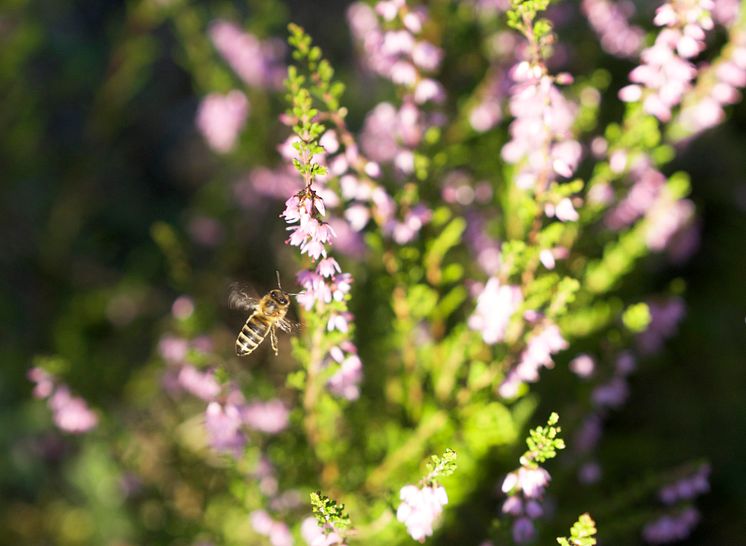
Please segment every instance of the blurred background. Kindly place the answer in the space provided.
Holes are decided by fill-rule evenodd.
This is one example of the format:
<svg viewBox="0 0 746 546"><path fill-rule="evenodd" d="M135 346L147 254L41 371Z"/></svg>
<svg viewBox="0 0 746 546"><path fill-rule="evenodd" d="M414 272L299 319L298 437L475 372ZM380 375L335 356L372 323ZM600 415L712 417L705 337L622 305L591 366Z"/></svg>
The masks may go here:
<svg viewBox="0 0 746 546"><path fill-rule="evenodd" d="M242 202L236 187L250 166L279 164L275 146L285 135L274 117L282 107L282 94L258 91L251 96L250 124L235 152L219 157L207 147L194 122L200 98L210 91L225 91L230 84L206 38L207 23L217 17L235 20L261 38L283 37L289 19L307 27L347 83L352 127L360 127L364 112L387 92L357 74L342 0L216 2L79 0L7 0L0 9L0 253L0 523L0 544L111 544L109 536L130 537L115 544L186 544L194 529L178 514L189 511L190 494L166 489L148 492L148 501L129 505L119 492L128 484L104 448L107 442L132 442L132 436L69 438L52 430L45 406L32 398L26 374L36 355L58 355L65 360L64 379L73 389L115 422L147 403L158 368L153 355L174 299L187 292L205 310L204 323L225 323L230 331L236 318L218 305L230 280L243 279L263 289L274 283L274 269L294 271L270 241L283 240L283 226L275 220L282 204L276 200ZM712 465L712 491L701 500L702 523L686 544L743 544L746 507L746 197L746 104L732 108L729 121L682 146L672 169L689 171L701 226L700 246L687 263L641 271L635 279L656 289L675 282L686 289L687 313L674 338L633 377L629 403L610 418L602 446L607 496L632 479L630 468L654 471L688 460L708 460ZM179 460L179 475L162 478L199 493L218 489L221 483L197 461ZM585 68L601 62L616 80L623 83L631 63L583 53ZM562 39L580 50L596 38L581 22ZM552 389L563 381L559 373L538 384L540 394L551 407ZM463 33L451 39L455 48L479 47ZM153 443L154 452L163 454L145 422L139 440ZM587 498L581 489L573 503L580 507Z"/></svg>

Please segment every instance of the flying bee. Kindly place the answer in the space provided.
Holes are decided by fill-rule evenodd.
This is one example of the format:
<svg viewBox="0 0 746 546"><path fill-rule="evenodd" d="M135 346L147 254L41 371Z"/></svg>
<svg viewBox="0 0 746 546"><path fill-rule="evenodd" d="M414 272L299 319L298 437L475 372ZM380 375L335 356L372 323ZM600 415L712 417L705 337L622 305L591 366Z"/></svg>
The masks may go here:
<svg viewBox="0 0 746 546"><path fill-rule="evenodd" d="M273 289L260 299L250 297L246 291L234 287L229 297L229 304L231 308L251 312L249 316L238 335L236 341L236 356L246 356L252 353L262 342L269 335L273 352L278 356L278 341L276 331L277 327L288 333L292 331L296 324L285 318L289 307L291 294L284 291L281 286L278 272L278 289Z"/></svg>

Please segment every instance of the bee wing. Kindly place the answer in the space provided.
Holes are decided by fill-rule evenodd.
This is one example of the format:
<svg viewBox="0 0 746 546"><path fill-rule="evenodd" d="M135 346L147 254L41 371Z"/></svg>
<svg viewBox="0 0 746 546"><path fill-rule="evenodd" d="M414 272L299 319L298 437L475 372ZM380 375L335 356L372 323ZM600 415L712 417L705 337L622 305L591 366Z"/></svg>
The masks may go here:
<svg viewBox="0 0 746 546"><path fill-rule="evenodd" d="M283 318L276 323L279 328L288 333L291 333L300 329L300 323L295 322L285 318Z"/></svg>
<svg viewBox="0 0 746 546"><path fill-rule="evenodd" d="M250 311L254 310L258 305L259 299L252 296L249 293L246 289L235 284L231 286L231 290L228 299L229 307L237 310Z"/></svg>

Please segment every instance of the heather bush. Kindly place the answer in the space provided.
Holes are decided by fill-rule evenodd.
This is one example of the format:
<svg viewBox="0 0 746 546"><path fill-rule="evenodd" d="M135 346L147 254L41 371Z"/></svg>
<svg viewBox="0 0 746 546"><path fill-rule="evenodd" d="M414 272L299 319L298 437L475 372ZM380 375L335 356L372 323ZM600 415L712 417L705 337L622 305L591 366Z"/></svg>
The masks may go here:
<svg viewBox="0 0 746 546"><path fill-rule="evenodd" d="M9 355L23 374L4 434L12 459L2 478L10 493L2 518L9 544L339 545L348 544L658 544L702 540L711 474L724 473L695 431L683 451L665 427L673 407L708 409L696 399L646 406L645 422L619 428L641 406L629 403L647 370L661 370L652 397L675 388L664 384L687 312L689 260L696 259L706 225L694 194L710 169L740 180L739 207L744 208L742 147L696 151L725 124L744 143L732 116L746 84L746 4L731 0L670 0L666 2L533 0L386 0L340 4L338 14L277 0L209 3L143 0L126 5L100 85L87 93L88 123L69 131L82 134L80 149L49 150L48 166L38 166L32 143L41 133L30 119L9 125L2 153L22 142L12 175L33 181L58 174L75 191L53 198L45 230L27 234L37 247L8 254L34 263L33 283L19 280L22 303L45 310L50 335L33 330ZM50 126L71 124L64 88L54 99L21 93L42 72L54 69L55 45L102 30L66 31L46 44L41 33L55 9L21 1L8 9L2 78L10 85L9 104L35 111L37 100L57 104ZM275 288L291 299L286 323L273 320L259 300ZM253 337L251 354L236 356L236 336ZM81 62L65 66L70 82L87 66ZM65 159L85 155L78 173ZM15 69L31 80L11 85Z"/></svg>

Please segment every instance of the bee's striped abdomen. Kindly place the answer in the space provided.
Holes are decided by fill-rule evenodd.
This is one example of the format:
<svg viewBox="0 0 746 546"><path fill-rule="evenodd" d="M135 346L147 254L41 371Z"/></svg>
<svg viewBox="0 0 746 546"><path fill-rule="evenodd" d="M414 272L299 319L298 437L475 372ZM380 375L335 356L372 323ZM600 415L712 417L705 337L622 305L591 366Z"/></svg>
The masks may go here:
<svg viewBox="0 0 746 546"><path fill-rule="evenodd" d="M269 333L270 325L269 321L258 313L254 312L245 323L236 340L236 354L239 356L245 356L254 351Z"/></svg>

